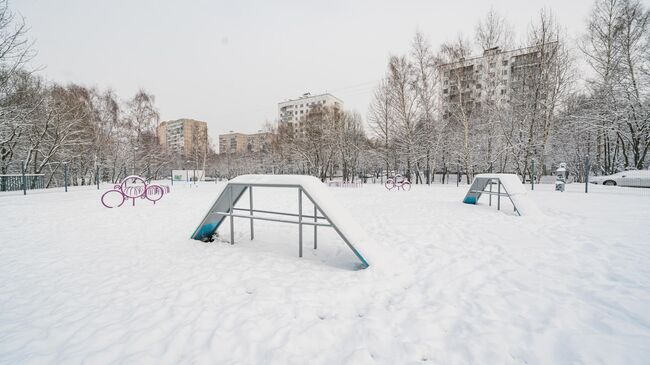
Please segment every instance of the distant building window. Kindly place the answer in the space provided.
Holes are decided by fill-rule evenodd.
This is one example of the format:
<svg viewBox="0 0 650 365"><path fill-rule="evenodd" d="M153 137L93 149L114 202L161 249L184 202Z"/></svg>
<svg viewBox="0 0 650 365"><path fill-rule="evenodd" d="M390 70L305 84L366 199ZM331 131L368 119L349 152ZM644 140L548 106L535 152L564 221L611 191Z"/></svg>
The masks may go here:
<svg viewBox="0 0 650 365"><path fill-rule="evenodd" d="M506 89L501 89L501 95L505 95L506 93Z"/></svg>
<svg viewBox="0 0 650 365"><path fill-rule="evenodd" d="M507 66L508 64L508 60L504 60L502 63L503 66Z"/></svg>
<svg viewBox="0 0 650 365"><path fill-rule="evenodd" d="M446 89L443 89L443 94L447 94L448 93L448 89L444 88Z"/></svg>

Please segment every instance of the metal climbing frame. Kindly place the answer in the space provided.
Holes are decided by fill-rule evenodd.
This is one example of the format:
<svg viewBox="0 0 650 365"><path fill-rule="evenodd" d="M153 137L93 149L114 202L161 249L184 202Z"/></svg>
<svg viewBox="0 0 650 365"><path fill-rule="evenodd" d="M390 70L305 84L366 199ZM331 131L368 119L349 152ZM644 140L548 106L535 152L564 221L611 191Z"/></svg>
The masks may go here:
<svg viewBox="0 0 650 365"><path fill-rule="evenodd" d="M254 220L259 220L293 224L298 225L299 243L298 254L299 258L303 256L303 225L313 226L313 247L317 250L318 242L318 227L331 227L334 229L365 267L369 266L367 262L336 226L332 222L310 195L299 185L254 183L240 183L232 182L225 188L224 193L228 195L229 208L228 211L216 211L208 213L224 217L229 217L230 243L234 245L234 218L250 219L250 234L251 240L254 239ZM253 192L253 187L290 188L294 188L298 190L298 209L297 213L291 213L254 209ZM245 190L249 190L249 208L238 208L234 206ZM303 214L303 194L314 206L313 215ZM296 220L257 216L253 213L259 213L279 216L296 217ZM237 187L239 187L238 191L241 191L240 196L235 197L232 190ZM220 224L215 227L216 230ZM197 232L201 227L200 225Z"/></svg>
<svg viewBox="0 0 650 365"><path fill-rule="evenodd" d="M489 195L489 206L492 206L492 197L493 195L497 196L497 210L500 210L501 203L500 201L502 196L506 196L511 202L514 208L514 212L521 216L521 213L517 209L509 194L501 182L499 178L493 177L495 178L487 178L486 177L487 181L483 189L471 189L468 193L475 193L480 195L485 194ZM493 190L493 186L495 183L497 186L497 190L495 193ZM489 186L489 190L485 189Z"/></svg>

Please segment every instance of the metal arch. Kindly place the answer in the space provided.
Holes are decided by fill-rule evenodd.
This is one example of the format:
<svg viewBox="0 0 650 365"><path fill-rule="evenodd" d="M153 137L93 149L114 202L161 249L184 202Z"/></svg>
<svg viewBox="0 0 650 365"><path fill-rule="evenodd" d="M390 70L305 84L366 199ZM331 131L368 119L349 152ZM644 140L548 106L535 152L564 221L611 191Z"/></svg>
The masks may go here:
<svg viewBox="0 0 650 365"><path fill-rule="evenodd" d="M192 235L191 239L202 240L210 240L225 218L228 217L230 226L230 243L234 245L234 218L244 218L250 220L251 240L254 238L254 231L253 220L269 221L299 225L299 257L302 257L302 241L303 236L302 225L309 225L314 227L314 249L317 249L317 230L318 226L327 227L332 227L360 261L365 269L370 266L365 259L326 214L303 187L299 184L242 183L232 182L223 190ZM253 187L297 188L299 193L298 198L299 209L298 214L265 210L258 210L253 208L253 200L252 193ZM314 215L309 215L303 214L302 209L302 196L304 194L314 206ZM236 204L247 189L249 192L249 208L239 208L235 207ZM297 217L299 220L291 220L257 216L253 213L257 213ZM215 210L221 199L227 193L228 206L226 211ZM217 223L207 231L202 230L207 225L209 216L220 216ZM233 186L243 187L235 197L233 194ZM236 214L235 211L247 212L249 214ZM303 220L303 218L313 219L314 222ZM318 222L324 219L327 223Z"/></svg>
<svg viewBox="0 0 650 365"><path fill-rule="evenodd" d="M474 193L478 194L476 201L477 203L480 198L480 196L484 194L489 195L490 199L489 203L490 207L492 203L492 195L497 195L497 210L500 210L500 198L503 196L508 197L512 204L517 215L521 216L521 214L514 203L504 184L502 184L500 178L496 177L485 178L487 181L482 190L476 189L472 190L471 187L467 194ZM495 180L498 185L498 191L493 193L492 189L492 183L493 185ZM485 188L490 184L490 190L486 192ZM503 189L503 193L502 194L501 189Z"/></svg>

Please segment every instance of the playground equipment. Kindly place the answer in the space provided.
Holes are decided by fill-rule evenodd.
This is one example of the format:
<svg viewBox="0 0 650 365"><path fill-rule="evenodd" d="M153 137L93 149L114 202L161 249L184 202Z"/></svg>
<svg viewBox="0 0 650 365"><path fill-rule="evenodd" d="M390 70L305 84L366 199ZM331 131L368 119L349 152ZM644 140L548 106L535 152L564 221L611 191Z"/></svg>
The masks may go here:
<svg viewBox="0 0 650 365"><path fill-rule="evenodd" d="M566 167L566 163L560 163L555 175L556 175L555 188L556 191L564 192L565 191L565 187L568 177L568 173Z"/></svg>
<svg viewBox="0 0 650 365"><path fill-rule="evenodd" d="M393 188L397 188L397 190L401 189L407 191L409 191L411 187L411 184L409 180L405 177L399 174L397 174L392 177L387 179L385 186L388 190L392 190Z"/></svg>
<svg viewBox="0 0 650 365"><path fill-rule="evenodd" d="M507 197L513 205L515 213L519 215L533 215L539 212L535 204L527 198L525 189L518 177L514 174L478 174L474 179L471 186L464 199L463 203L476 205L481 196L485 194L489 196L489 205L492 206L492 196L496 196L497 200L497 209L500 210L501 206L501 197ZM496 192L494 186L494 185L496 185Z"/></svg>
<svg viewBox="0 0 650 365"><path fill-rule="evenodd" d="M318 227L332 227L352 251L361 263L362 268L368 267L369 263L357 248L363 245L367 245L368 238L350 215L336 204L330 192L323 183L315 177L296 175L241 175L229 181L217 198L210 209L192 235L192 239L210 242L223 221L228 217L230 225L230 243L234 245L234 218L250 219L250 238L254 239L253 220L260 220L293 224L298 225L299 247L298 256L302 258L303 250L303 225L313 226L313 248L317 249ZM297 189L298 211L293 213L254 209L253 200L253 189L258 187L269 188L290 188ZM237 203L247 190L250 205L246 208L235 207ZM313 205L313 214L303 212L303 195ZM266 216L258 216L253 213L260 213ZM281 219L276 216L289 217Z"/></svg>
<svg viewBox="0 0 650 365"><path fill-rule="evenodd" d="M136 198L146 199L153 202L154 204L164 196L164 194L170 192L170 188L166 185L154 184L148 184L145 178L135 175L124 177L120 184L114 185L113 189L106 191L101 198L101 203L108 208L120 207L127 199L131 199L134 207Z"/></svg>

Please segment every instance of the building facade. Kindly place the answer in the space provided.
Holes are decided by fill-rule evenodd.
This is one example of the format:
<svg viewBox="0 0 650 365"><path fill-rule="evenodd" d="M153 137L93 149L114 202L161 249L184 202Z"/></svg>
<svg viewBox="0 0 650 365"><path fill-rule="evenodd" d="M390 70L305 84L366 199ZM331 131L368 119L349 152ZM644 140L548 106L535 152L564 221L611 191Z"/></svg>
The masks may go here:
<svg viewBox="0 0 650 365"><path fill-rule="evenodd" d="M334 108L342 111L344 102L342 100L328 93L313 95L306 93L296 99L292 99L278 103L278 116L280 123L284 123L293 129L298 128L312 108L317 106Z"/></svg>
<svg viewBox="0 0 650 365"><path fill-rule="evenodd" d="M495 105L504 105L510 103L519 95L526 92L526 85L532 85L530 80L540 68L540 64L545 59L539 49L548 49L550 55L557 44L547 44L542 47L530 47L507 51L503 51L498 47L485 50L482 56L463 59L438 66L438 70L442 77L440 92L442 103L442 118L447 119L457 110L462 107L464 113L470 113L475 108L488 103Z"/></svg>
<svg viewBox="0 0 650 365"><path fill-rule="evenodd" d="M206 149L208 145L208 136L207 123L191 119L179 119L171 121L165 121L159 124L157 128L157 134L159 142L164 148L170 151L181 153L187 155L191 154L193 151Z"/></svg>
<svg viewBox="0 0 650 365"><path fill-rule="evenodd" d="M267 132L258 131L257 133L247 134L230 131L230 133L219 135L219 154L234 153L250 153L263 152L268 150L270 144L271 134Z"/></svg>

